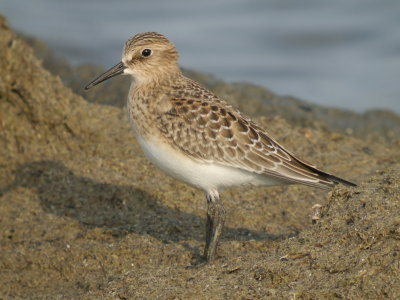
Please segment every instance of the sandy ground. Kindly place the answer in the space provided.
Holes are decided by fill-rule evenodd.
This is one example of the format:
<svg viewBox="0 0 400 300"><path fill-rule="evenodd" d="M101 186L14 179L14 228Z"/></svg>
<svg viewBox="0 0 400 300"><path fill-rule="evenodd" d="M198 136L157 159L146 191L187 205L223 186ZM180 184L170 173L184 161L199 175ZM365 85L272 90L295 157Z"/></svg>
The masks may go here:
<svg viewBox="0 0 400 300"><path fill-rule="evenodd" d="M65 86L66 76L62 80L45 70L32 49L9 29L4 19L0 19L0 286L0 299L293 299L400 299L400 164L399 117L388 112L371 112L363 116L335 110L333 121L311 120L309 113L296 118L287 114L283 118L271 116L274 111L284 111L282 102L273 106L255 101L246 112L251 115L285 146L301 157L334 174L359 183L357 188L336 187L331 193L301 186L262 188L245 188L226 191L221 196L228 213L226 226L215 263L200 267L195 265L203 250L206 206L203 194L164 175L146 160L131 134L124 109L114 103L97 104L89 94L86 100ZM192 73L197 78L236 105L240 96L246 100L256 93L261 97L269 92L260 88L243 85L229 85ZM317 204L321 205L320 219L312 221L313 208ZM92 75L88 68L81 68L78 78ZM368 123L378 124L362 130L355 127ZM286 103L299 107L301 103L293 100ZM77 82L71 82L71 88L76 89ZM265 113L266 117L260 117L261 108ZM251 112L256 106L258 114Z"/></svg>

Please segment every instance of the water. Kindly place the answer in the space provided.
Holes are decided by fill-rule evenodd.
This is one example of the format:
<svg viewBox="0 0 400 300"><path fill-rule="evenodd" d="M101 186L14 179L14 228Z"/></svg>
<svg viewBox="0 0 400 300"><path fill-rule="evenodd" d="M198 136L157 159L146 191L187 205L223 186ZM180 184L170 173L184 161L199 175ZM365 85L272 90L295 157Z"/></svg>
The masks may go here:
<svg viewBox="0 0 400 300"><path fill-rule="evenodd" d="M157 31L166 35L177 47L181 54L180 62L185 67L215 75L227 81L245 81L265 86L280 94L291 95L327 106L345 108L361 112L373 108L386 108L400 113L400 0L339 0L331 1L309 0L260 0L256 1L242 0L208 0L196 1L172 0L166 1L156 0L138 1L126 0L110 1L68 0L0 0L0 13L5 15L14 29L40 38L56 51L65 56L74 64L93 63L109 67L119 62L124 41L133 34L145 31Z"/></svg>

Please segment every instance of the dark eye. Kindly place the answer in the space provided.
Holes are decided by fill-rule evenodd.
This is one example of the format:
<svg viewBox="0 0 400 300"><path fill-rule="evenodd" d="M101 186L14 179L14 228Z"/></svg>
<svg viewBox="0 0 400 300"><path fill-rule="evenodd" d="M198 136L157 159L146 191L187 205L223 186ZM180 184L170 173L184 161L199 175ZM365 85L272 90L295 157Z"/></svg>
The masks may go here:
<svg viewBox="0 0 400 300"><path fill-rule="evenodd" d="M153 52L149 49L144 49L142 52L142 56L147 57L149 57L152 53Z"/></svg>

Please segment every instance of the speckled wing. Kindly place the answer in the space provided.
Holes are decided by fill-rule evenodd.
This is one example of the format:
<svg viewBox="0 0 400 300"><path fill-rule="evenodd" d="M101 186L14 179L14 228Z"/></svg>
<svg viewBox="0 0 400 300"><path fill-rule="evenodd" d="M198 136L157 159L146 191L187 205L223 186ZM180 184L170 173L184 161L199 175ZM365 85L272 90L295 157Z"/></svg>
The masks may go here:
<svg viewBox="0 0 400 300"><path fill-rule="evenodd" d="M176 148L196 160L224 165L238 168L259 174L274 177L290 183L297 183L322 188L329 188L339 182L348 184L348 182L329 174L323 172L293 156L268 135L264 130L207 90L199 86L195 82L188 80L184 87L176 87L168 97L173 109L159 116L159 129L162 133L172 144Z"/></svg>

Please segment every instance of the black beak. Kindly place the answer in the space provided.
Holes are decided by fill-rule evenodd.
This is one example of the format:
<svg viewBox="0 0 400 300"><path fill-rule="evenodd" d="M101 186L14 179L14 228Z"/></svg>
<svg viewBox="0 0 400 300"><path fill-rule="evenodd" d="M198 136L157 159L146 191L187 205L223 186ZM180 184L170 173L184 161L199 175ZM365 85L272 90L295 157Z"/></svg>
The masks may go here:
<svg viewBox="0 0 400 300"><path fill-rule="evenodd" d="M85 90L87 90L96 85L102 82L115 76L119 75L123 73L126 66L122 63L124 62L121 62L119 63L102 74L94 80L87 85L85 86Z"/></svg>

